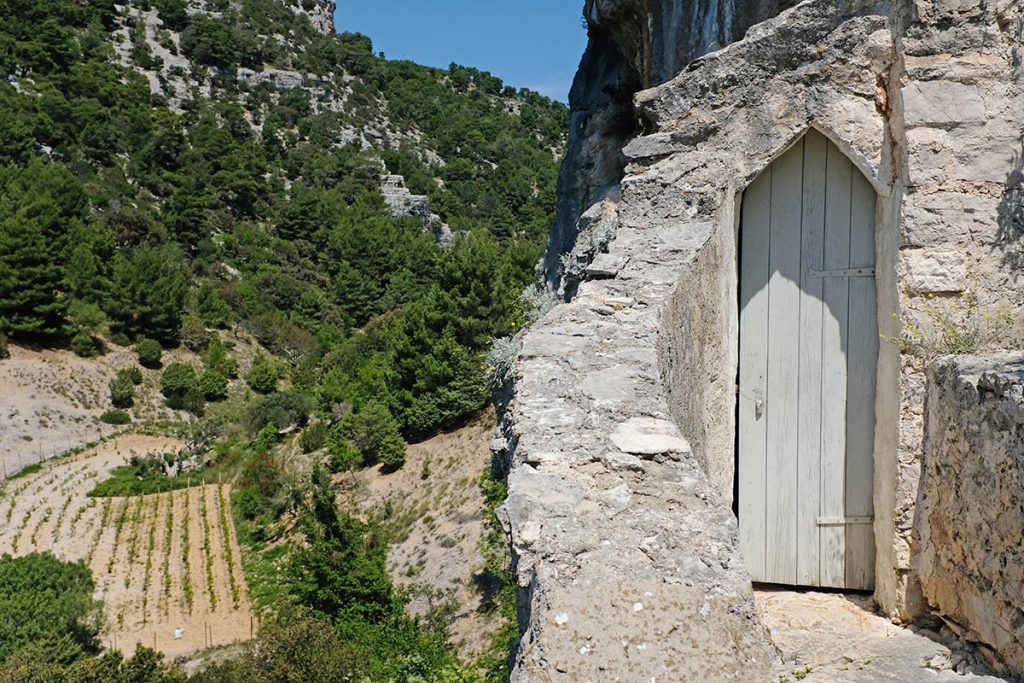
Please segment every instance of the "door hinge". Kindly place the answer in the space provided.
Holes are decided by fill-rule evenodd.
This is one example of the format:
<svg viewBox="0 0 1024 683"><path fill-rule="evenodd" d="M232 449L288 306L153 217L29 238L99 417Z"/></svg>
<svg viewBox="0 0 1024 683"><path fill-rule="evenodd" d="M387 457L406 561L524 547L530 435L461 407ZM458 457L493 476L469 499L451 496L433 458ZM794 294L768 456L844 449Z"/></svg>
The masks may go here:
<svg viewBox="0 0 1024 683"><path fill-rule="evenodd" d="M870 524L874 521L874 516L860 516L858 517L818 517L816 520L816 526L842 526Z"/></svg>
<svg viewBox="0 0 1024 683"><path fill-rule="evenodd" d="M825 270L820 271L816 270L810 270L808 275L812 278L843 277L874 277L875 273L875 268L855 268L847 269Z"/></svg>

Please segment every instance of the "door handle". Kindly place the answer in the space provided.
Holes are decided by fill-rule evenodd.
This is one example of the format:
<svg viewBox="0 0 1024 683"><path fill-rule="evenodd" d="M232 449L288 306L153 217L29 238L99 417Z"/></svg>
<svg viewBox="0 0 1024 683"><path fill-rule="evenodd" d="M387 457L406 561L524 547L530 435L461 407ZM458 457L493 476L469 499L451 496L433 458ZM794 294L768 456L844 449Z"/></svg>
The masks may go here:
<svg viewBox="0 0 1024 683"><path fill-rule="evenodd" d="M760 419L764 411L764 400L758 399L754 401L755 418Z"/></svg>

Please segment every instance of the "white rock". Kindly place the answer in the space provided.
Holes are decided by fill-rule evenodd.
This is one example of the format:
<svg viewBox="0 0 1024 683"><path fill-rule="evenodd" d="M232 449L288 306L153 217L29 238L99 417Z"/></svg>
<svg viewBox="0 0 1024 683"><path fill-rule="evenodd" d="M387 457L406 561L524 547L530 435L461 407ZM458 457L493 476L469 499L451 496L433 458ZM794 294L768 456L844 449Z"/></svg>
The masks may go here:
<svg viewBox="0 0 1024 683"><path fill-rule="evenodd" d="M690 452L690 445L686 440L679 436L675 426L670 422L653 418L632 418L616 427L610 437L611 442L621 451L637 455L681 454Z"/></svg>

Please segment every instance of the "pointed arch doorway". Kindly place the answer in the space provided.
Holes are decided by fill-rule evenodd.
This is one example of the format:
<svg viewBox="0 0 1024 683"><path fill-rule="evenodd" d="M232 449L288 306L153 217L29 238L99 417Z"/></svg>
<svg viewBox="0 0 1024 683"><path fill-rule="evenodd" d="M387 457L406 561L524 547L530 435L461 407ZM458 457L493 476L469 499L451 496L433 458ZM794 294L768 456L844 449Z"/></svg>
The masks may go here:
<svg viewBox="0 0 1024 683"><path fill-rule="evenodd" d="M875 191L840 148L813 129L759 176L743 194L740 226L739 293L740 324L737 459L737 510L743 556L754 581L860 590L874 587L873 480L876 374L879 345L875 280Z"/></svg>

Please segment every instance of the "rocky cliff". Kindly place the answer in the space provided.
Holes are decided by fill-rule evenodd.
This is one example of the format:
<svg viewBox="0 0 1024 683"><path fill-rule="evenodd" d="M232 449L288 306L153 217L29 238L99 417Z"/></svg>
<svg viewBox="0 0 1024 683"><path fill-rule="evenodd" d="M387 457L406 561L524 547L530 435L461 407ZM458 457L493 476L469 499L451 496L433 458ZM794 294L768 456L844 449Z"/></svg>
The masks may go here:
<svg viewBox="0 0 1024 683"><path fill-rule="evenodd" d="M322 33L330 35L335 33L334 12L335 14L336 4L335 0L298 0L297 5L293 8L298 12L304 14L309 18L313 26Z"/></svg>
<svg viewBox="0 0 1024 683"><path fill-rule="evenodd" d="M595 232L593 219L580 220L584 213L604 201L617 201L615 188L622 177L626 158L620 153L625 141L641 131L633 106L633 95L639 90L663 84L699 57L742 38L748 28L794 3L790 0L702 0L694 3L676 0L587 0L584 10L590 40L570 93L571 119L569 146L559 179L559 200L557 222L551 236L544 269L549 283L571 295L582 274L582 268L614 233L602 225Z"/></svg>

